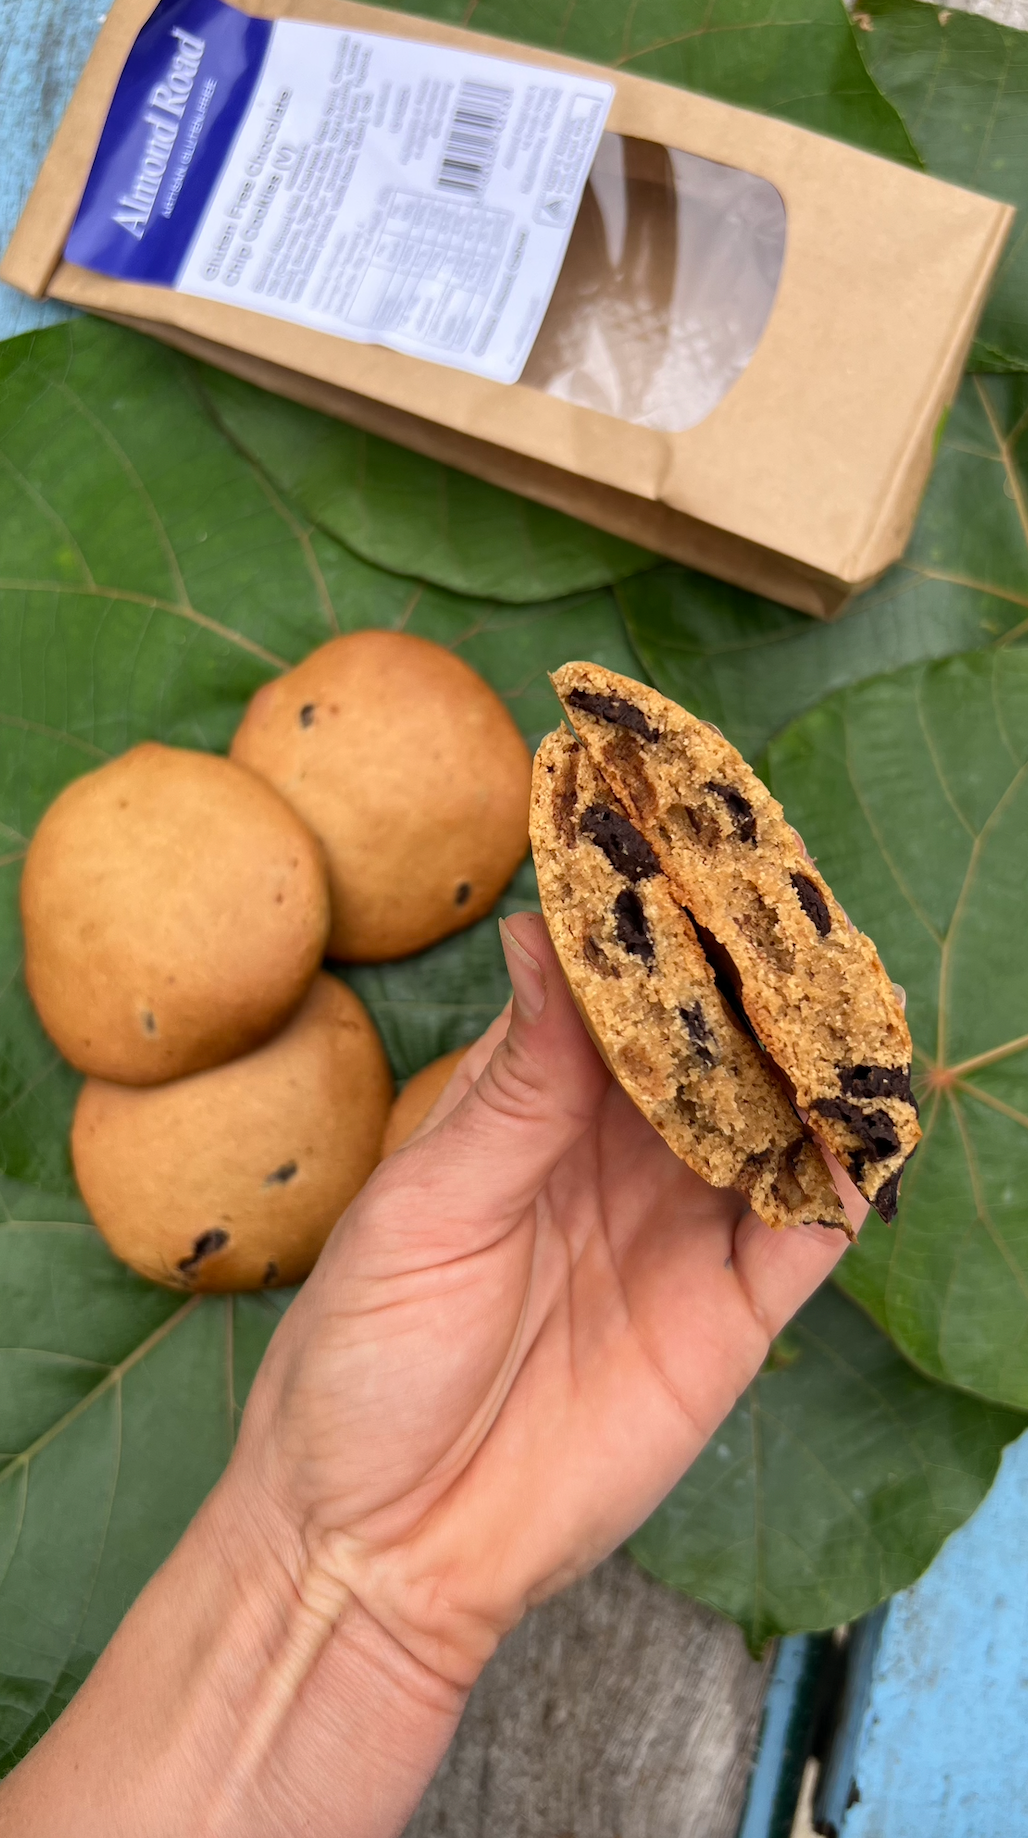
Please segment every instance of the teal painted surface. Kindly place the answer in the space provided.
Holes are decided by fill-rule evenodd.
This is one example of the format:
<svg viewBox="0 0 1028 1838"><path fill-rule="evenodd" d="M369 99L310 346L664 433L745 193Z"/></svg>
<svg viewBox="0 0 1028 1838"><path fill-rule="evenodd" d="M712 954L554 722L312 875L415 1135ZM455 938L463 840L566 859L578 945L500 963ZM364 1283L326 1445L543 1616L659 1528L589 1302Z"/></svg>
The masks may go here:
<svg viewBox="0 0 1028 1838"><path fill-rule="evenodd" d="M851 1767L860 1799L843 1812L839 1838L991 1838L1028 1833L1028 1435L1006 1449L996 1484L973 1518L949 1540L923 1579L890 1602L878 1647Z"/></svg>
<svg viewBox="0 0 1028 1838"><path fill-rule="evenodd" d="M789 1838L797 1799L811 1738L818 1684L823 1668L826 1637L821 1635L800 1635L781 1639L765 1700L757 1753L749 1780L745 1806L737 1838Z"/></svg>
<svg viewBox="0 0 1028 1838"><path fill-rule="evenodd" d="M3 100L4 152L0 167L0 248L6 245L106 14L98 0L0 0L0 96ZM35 302L0 283L0 338L70 317L70 310L60 304Z"/></svg>
<svg viewBox="0 0 1028 1838"><path fill-rule="evenodd" d="M835 1711L836 1727L829 1751L824 1758L814 1798L814 1827L819 1832L839 1832L855 1790L854 1766L863 1731L880 1640L889 1612L889 1604L885 1602L850 1629L842 1689Z"/></svg>

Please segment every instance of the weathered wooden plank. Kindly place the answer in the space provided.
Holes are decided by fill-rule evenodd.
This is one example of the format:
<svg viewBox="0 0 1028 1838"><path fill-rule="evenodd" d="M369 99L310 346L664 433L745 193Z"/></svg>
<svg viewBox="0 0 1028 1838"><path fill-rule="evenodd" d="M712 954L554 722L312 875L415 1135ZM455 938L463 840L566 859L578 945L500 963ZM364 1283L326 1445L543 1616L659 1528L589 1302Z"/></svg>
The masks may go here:
<svg viewBox="0 0 1028 1838"><path fill-rule="evenodd" d="M673 1594L619 1553L581 1583L530 1614L504 1644L474 1691L454 1742L405 1838L735 1838L758 1727L768 1667L749 1658L738 1630L712 1612Z"/></svg>

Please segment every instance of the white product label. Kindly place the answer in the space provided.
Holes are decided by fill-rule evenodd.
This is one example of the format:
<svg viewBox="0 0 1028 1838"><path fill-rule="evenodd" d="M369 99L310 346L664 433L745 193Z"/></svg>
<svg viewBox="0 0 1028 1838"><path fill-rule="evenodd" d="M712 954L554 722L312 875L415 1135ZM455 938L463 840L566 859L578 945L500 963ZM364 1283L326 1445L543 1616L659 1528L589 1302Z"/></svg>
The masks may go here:
<svg viewBox="0 0 1028 1838"><path fill-rule="evenodd" d="M521 372L552 294L614 92L611 85L526 64L408 41L285 19L275 22L261 76L177 280L178 289L511 383Z"/></svg>

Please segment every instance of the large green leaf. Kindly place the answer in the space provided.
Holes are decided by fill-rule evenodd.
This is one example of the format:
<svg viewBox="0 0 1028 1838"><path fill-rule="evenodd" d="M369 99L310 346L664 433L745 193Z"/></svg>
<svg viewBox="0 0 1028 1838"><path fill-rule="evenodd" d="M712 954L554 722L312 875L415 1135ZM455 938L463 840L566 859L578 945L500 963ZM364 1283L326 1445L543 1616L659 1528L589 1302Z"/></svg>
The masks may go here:
<svg viewBox="0 0 1028 1838"><path fill-rule="evenodd" d="M857 37L860 50L874 81L898 110L927 169L938 176L1011 203L1020 209L979 329L974 358L984 369L1028 368L1028 96L1028 33L963 11L931 7L918 0L861 0L857 18L863 29Z"/></svg>
<svg viewBox="0 0 1028 1838"><path fill-rule="evenodd" d="M827 1628L862 1614L922 1573L947 1535L970 1515L992 1483L1003 1446L1025 1428L1025 1418L936 1385L913 1370L860 1311L830 1289L818 1293L774 1345L770 1359L693 1467L629 1545L638 1560L663 1580L729 1615L741 1625L755 1654L773 1634Z"/></svg>
<svg viewBox="0 0 1028 1838"><path fill-rule="evenodd" d="M212 414L236 446L317 526L368 560L388 570L417 575L458 592L520 604L604 585L653 564L656 558L647 551L562 514L212 369L203 373L203 386Z"/></svg>
<svg viewBox="0 0 1028 1838"><path fill-rule="evenodd" d="M191 363L126 331L82 320L0 346L0 864L0 1174L7 1179L0 1219L0 1637L0 1767L15 1759L63 1706L138 1589L180 1533L222 1466L232 1442L228 1352L238 1405L276 1317L273 1298L185 1303L132 1277L109 1257L76 1201L66 1137L79 1081L41 1033L21 981L17 885L26 844L41 813L63 784L143 737L223 750L253 689L336 631L372 624L417 631L465 655L503 695L530 740L554 723L559 711L546 674L570 654L602 655L615 669L637 668L608 591L520 608L465 598L369 565L304 521L225 437L208 414ZM378 1019L400 1078L443 1050L473 1038L502 1006L508 989L494 920L488 920L407 964L351 972ZM519 874L500 910L535 900L530 868Z"/></svg>
<svg viewBox="0 0 1028 1838"><path fill-rule="evenodd" d="M110 1256L75 1201L3 1181L0 1191L0 1771L17 1759L46 1728L88 1670L133 1598L168 1552L219 1474L232 1446L240 1404L280 1310L270 1296L185 1300L137 1279Z"/></svg>
<svg viewBox="0 0 1028 1838"><path fill-rule="evenodd" d="M717 724L750 758L757 757L773 734L833 690L901 666L978 647L1010 644L1028 632L1028 379L1021 377L967 378L950 417L923 506L904 559L833 624L821 622L670 563L620 585L616 592L636 648L656 684L666 693Z"/></svg>
<svg viewBox="0 0 1028 1838"><path fill-rule="evenodd" d="M0 593L0 939L8 966L19 960L16 884L26 840L45 806L65 782L144 737L216 749L225 748L247 700L262 681L338 631L375 624L415 632L458 650L500 691L528 737L537 738L560 713L546 673L572 654L597 655L616 669L636 668L617 610L606 591L520 609L459 597L414 579L373 568L302 520L210 421L189 362L138 337L87 320L10 342L0 351L0 521L5 532ZM7 979L0 1010L0 1151L9 1174L70 1190L64 1138L76 1083L36 1027L19 983ZM458 965L485 948L469 933L447 948ZM492 988L500 959L491 923L484 922L494 955ZM429 967L403 973L432 983Z"/></svg>
<svg viewBox="0 0 1028 1838"><path fill-rule="evenodd" d="M0 1401L0 1753L10 1761L46 1726L82 1678L125 1605L184 1525L229 1452L234 1416L275 1318L276 1299L186 1302L140 1283L109 1258L76 1202L65 1140L77 1082L41 1034L20 982L16 884L26 843L47 802L68 780L143 737L223 750L252 690L332 633L369 624L417 631L458 650L498 689L531 741L559 714L545 673L568 656L585 655L634 675L638 668L609 588L523 606L463 596L364 560L308 517L211 415L205 382L191 362L123 330L83 320L0 347L0 657L0 1172L8 1183L0 1227L0 1362L10 1362ZM399 1078L480 1032L508 993L493 919L411 960L348 972L376 1016ZM970 1485L925 1526L924 1552L978 1496ZM527 865L500 902L500 911L535 898ZM909 1559L908 1532L898 1520L895 1575ZM770 1491L780 1517L796 1507L774 1479ZM953 1430L948 1465L963 1471L960 1436ZM847 1612L852 1597L840 1594L832 1618Z"/></svg>
<svg viewBox="0 0 1028 1838"><path fill-rule="evenodd" d="M841 0L633 0L471 0L406 0L402 10L575 55L709 94L731 103L770 113L898 160L918 165L918 157L896 111L868 76L855 45L853 31Z"/></svg>
<svg viewBox="0 0 1028 1838"><path fill-rule="evenodd" d="M873 1312L904 1351L926 1372L1001 1402L1028 1407L1028 952L1025 945L1025 890L1028 859L1028 653L1018 650L963 655L842 691L791 727L769 748L770 783L854 921L876 939L890 975L905 986L915 1051L914 1084L922 1100L924 1140L905 1176L899 1211L891 1231L872 1217L838 1279Z"/></svg>

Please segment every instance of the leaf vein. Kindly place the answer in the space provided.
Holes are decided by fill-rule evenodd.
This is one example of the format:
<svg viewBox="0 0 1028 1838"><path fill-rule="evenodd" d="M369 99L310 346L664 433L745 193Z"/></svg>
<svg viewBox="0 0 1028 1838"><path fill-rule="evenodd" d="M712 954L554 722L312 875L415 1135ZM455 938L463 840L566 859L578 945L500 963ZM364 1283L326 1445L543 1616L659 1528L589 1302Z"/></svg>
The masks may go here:
<svg viewBox="0 0 1028 1838"><path fill-rule="evenodd" d="M24 1450L0 1469L0 1485L21 1468L26 1468L42 1451L94 1405L112 1385L118 1385L126 1374L166 1338L168 1334L199 1307L204 1298L198 1295L190 1298L108 1373L84 1398L80 1400Z"/></svg>

